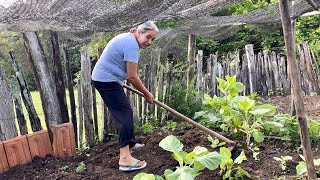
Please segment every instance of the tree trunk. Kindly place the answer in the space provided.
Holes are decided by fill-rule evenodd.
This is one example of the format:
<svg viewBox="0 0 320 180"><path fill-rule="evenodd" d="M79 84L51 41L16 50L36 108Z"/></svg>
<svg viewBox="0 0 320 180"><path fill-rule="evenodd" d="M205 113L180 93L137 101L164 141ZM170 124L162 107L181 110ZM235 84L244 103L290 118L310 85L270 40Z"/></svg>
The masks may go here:
<svg viewBox="0 0 320 180"><path fill-rule="evenodd" d="M308 131L307 121L306 119L305 112L301 87L299 80L299 73L296 60L295 53L295 46L292 33L292 29L289 10L288 4L288 0L280 0L279 3L281 17L284 37L287 51L288 59L288 63L290 71L292 85L293 93L293 97L296 109L300 130L300 134L303 150L304 157L307 165L308 179L312 180L317 179L317 177L313 161L313 155L310 142Z"/></svg>
<svg viewBox="0 0 320 180"><path fill-rule="evenodd" d="M26 32L22 34L25 41L27 51L29 55L34 71L36 78L40 88L40 92L42 103L43 110L45 115L45 120L51 142L52 142L53 138L52 134L51 127L62 123L61 111L57 95L56 86L55 88L54 82L50 73L46 59L44 54L43 49L39 41L38 35L34 32Z"/></svg>
<svg viewBox="0 0 320 180"><path fill-rule="evenodd" d="M21 65L16 61L14 52L12 51L9 52L9 53L11 57L13 67L16 73L15 74L18 81L21 93L21 96L28 113L29 119L31 126L33 132L39 131L43 129L41 124L40 119L38 116L33 103L32 97L25 80L24 77L23 72L21 68Z"/></svg>
<svg viewBox="0 0 320 180"><path fill-rule="evenodd" d="M67 108L66 98L65 87L64 83L63 74L62 65L60 57L60 52L58 36L57 32L51 31L50 32L50 36L53 51L53 55L54 71L53 70L54 76L55 84L57 91L57 95L60 108L61 115L62 119L62 123L66 123L69 122L68 107Z"/></svg>
<svg viewBox="0 0 320 180"><path fill-rule="evenodd" d="M67 48L65 47L62 48L63 52L63 56L64 58L66 71L67 85L69 93L69 99L71 110L71 117L74 129L75 139L75 141L78 148L78 138L77 127L76 110L75 100L74 91L73 81L71 73L70 63L69 62L70 60Z"/></svg>
<svg viewBox="0 0 320 180"><path fill-rule="evenodd" d="M83 97L82 95L83 101L82 106L86 108L83 109L83 113L85 128L86 141L88 145L92 146L94 143L94 129L92 115L92 98L91 77L91 64L89 55L87 50L83 50L82 52L81 50L81 74L82 84L81 82Z"/></svg>
<svg viewBox="0 0 320 180"><path fill-rule="evenodd" d="M7 85L5 73L1 66L0 67L0 100L1 98L0 107L0 139L1 141L9 139L18 136L17 130L15 126L15 118L12 100L8 85Z"/></svg>

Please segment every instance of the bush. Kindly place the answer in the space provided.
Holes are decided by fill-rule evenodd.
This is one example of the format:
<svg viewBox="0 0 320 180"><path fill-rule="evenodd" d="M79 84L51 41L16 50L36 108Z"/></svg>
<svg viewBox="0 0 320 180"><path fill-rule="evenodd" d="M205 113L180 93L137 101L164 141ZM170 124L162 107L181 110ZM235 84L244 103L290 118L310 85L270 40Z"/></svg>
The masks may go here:
<svg viewBox="0 0 320 180"><path fill-rule="evenodd" d="M190 118L193 118L195 112L200 111L201 109L202 103L200 95L199 95L194 86L193 83L189 83L189 87L187 89L185 84L184 83L180 81L176 81L174 85L173 86L168 103L169 106L174 108L177 111L186 116ZM179 119L175 116L172 116L172 119L176 120Z"/></svg>

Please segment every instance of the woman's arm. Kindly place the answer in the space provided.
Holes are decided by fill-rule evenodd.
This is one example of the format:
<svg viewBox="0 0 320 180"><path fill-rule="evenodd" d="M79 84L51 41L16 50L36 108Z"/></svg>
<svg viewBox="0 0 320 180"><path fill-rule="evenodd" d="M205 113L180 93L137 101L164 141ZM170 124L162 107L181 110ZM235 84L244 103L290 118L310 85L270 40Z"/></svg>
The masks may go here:
<svg viewBox="0 0 320 180"><path fill-rule="evenodd" d="M137 73L138 71L138 63L126 62L127 72L127 80L129 80L132 85L138 90L144 94L145 100L149 103L153 103L154 96L148 91L140 79Z"/></svg>

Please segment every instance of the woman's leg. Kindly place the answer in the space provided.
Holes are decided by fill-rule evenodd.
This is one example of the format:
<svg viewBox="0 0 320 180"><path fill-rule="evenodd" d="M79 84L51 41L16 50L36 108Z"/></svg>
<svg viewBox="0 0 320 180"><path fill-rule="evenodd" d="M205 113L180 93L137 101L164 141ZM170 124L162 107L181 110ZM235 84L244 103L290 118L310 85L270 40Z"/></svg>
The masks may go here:
<svg viewBox="0 0 320 180"><path fill-rule="evenodd" d="M96 87L115 120L115 124L119 132L119 137L120 155L119 166L130 166L138 161L137 159L132 157L130 151L130 147L132 147L136 144L134 138L133 117L133 113L127 98L125 94L121 85L115 82L106 83L100 82L94 82L95 87ZM136 166L143 166L145 162L141 162Z"/></svg>

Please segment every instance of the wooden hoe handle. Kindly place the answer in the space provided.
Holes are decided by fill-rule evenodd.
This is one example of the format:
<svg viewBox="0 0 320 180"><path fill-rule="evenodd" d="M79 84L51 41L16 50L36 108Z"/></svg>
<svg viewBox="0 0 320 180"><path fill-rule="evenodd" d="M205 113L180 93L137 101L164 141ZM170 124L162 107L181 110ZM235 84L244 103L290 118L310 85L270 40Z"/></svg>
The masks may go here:
<svg viewBox="0 0 320 180"><path fill-rule="evenodd" d="M237 143L233 141L208 128L200 124L189 118L185 116L168 106L163 103L156 100L154 100L154 103L172 113L180 118L185 121L189 123L198 128L206 133L219 139L220 140L225 142L231 145L229 148L230 151L234 149L236 144ZM123 87L141 96L145 96L141 92L129 86L124 84Z"/></svg>

